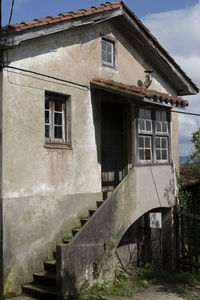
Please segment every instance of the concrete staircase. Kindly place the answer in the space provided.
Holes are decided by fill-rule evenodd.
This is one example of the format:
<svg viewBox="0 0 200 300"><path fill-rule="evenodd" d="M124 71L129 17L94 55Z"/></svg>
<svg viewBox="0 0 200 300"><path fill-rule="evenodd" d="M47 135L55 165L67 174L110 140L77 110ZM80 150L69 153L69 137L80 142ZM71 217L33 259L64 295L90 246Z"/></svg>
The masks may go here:
<svg viewBox="0 0 200 300"><path fill-rule="evenodd" d="M53 254L53 258L50 260L44 262L44 271L42 272L37 273L33 274L33 282L30 283L22 286L22 289L23 293L30 295L39 299L54 300L56 299L56 251L54 251ZM80 227L76 227L72 229L72 234L68 237L64 237L62 240L63 244L68 244L72 241L74 236L79 232L92 216L98 209L103 203L103 201L97 201L96 205L98 206L94 209L89 210L89 214L88 217L80 219Z"/></svg>

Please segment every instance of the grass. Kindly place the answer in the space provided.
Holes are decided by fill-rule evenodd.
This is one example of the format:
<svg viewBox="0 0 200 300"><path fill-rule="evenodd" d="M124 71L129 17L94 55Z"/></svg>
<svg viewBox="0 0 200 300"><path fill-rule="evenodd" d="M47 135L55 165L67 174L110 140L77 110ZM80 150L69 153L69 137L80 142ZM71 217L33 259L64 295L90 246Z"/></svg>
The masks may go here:
<svg viewBox="0 0 200 300"><path fill-rule="evenodd" d="M81 297L86 299L91 298L96 298L100 299L110 295L117 296L132 297L137 289L146 288L151 284L173 284L182 285L185 292L184 297L185 300L200 300L200 294L198 294L199 290L194 291L194 285L200 285L200 275L193 274L181 272L177 273L161 272L155 270L153 264L146 264L144 268L142 268L138 271L137 275L133 275L132 273L128 273L121 269L116 272L115 278L113 282L107 282L102 285L95 284L92 288L87 288L81 292Z"/></svg>

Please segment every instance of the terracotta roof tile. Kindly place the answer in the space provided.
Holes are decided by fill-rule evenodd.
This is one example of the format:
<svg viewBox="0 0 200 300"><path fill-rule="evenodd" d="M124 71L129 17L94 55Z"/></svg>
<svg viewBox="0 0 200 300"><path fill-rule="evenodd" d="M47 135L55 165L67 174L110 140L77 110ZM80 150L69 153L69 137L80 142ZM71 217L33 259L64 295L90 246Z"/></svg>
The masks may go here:
<svg viewBox="0 0 200 300"><path fill-rule="evenodd" d="M115 9L121 7L123 4L123 2L105 2L107 3L103 4L86 9L84 9L62 13L56 16L48 16L45 18L36 19L33 21L22 22L21 24L17 24L6 26L2 29L2 35L4 36L10 34L12 34L16 32L23 31L32 27L36 27L43 26L49 24L56 23L56 21L59 22L70 19L75 18L83 17L92 14L101 13L99 12ZM52 20L56 20L53 23Z"/></svg>
<svg viewBox="0 0 200 300"><path fill-rule="evenodd" d="M156 102L164 102L167 104L174 104L177 106L181 105L179 106L185 107L183 106L188 106L188 101L183 99L183 98L176 96L171 96L165 93L161 93L153 90L149 90L143 87L139 87L132 85L128 85L121 83L116 82L111 80L107 80L99 78L94 78L92 82L91 83L96 86L103 88L108 89L119 92L124 94L136 96L137 98L141 99L148 98L146 99L152 100Z"/></svg>

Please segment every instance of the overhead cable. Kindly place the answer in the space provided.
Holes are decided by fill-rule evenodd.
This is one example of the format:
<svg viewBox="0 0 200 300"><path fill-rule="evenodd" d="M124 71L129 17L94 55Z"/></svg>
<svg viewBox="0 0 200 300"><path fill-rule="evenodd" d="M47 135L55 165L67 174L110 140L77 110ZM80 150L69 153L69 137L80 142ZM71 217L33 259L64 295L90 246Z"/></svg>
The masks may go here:
<svg viewBox="0 0 200 300"><path fill-rule="evenodd" d="M60 78L56 77L41 73L29 70L16 67L5 65L1 66L4 68L17 70L20 71L33 74L36 75L44 77L51 79L52 79L63 82L74 85L85 88L90 89L89 86L81 84L75 82Z"/></svg>

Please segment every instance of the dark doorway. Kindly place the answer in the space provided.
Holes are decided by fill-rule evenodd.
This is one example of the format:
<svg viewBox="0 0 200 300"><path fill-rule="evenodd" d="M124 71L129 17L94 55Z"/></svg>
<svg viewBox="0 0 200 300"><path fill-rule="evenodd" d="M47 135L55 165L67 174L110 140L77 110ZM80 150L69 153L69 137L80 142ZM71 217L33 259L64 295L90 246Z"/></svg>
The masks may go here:
<svg viewBox="0 0 200 300"><path fill-rule="evenodd" d="M113 191L115 188L123 178L125 173L125 167L127 159L127 148L125 144L124 128L125 112L125 108L123 104L119 104L103 102L101 106L101 144L102 178L102 189L104 196L104 198L108 196L109 192Z"/></svg>

